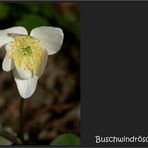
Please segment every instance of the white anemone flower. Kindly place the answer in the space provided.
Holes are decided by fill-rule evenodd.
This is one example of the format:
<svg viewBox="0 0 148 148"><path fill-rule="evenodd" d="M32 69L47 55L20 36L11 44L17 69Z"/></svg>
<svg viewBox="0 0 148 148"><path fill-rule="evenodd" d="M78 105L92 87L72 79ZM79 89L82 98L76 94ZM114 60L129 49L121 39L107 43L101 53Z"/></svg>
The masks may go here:
<svg viewBox="0 0 148 148"><path fill-rule="evenodd" d="M64 36L63 32L60 28L44 26L38 27L33 29L29 36L27 30L23 27L18 26L3 30L0 30L0 48L5 47L6 53L5 57L2 64L2 67L4 71L13 71L14 79L17 85L18 91L22 98L29 98L34 92L36 88L38 79L41 75L42 74L47 62L48 55L51 55L57 53L60 49L62 45Z"/></svg>

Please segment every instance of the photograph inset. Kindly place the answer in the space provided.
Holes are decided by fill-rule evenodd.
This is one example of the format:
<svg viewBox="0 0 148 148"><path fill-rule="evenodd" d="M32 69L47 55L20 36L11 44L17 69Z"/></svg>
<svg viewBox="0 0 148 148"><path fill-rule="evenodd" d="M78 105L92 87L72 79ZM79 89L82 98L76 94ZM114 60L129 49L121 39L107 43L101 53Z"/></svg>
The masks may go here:
<svg viewBox="0 0 148 148"><path fill-rule="evenodd" d="M80 7L78 3L36 3L33 2L29 3L8 3L0 2L0 40L1 52L0 59L1 63L0 78L0 145L41 145L64 146L76 146L80 145Z"/></svg>

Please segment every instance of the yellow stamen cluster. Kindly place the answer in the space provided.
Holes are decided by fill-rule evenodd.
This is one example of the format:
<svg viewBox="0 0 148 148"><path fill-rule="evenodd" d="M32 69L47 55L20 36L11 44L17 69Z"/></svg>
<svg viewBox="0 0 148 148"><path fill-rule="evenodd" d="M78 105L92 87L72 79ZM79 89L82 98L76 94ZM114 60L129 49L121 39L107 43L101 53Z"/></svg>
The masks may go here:
<svg viewBox="0 0 148 148"><path fill-rule="evenodd" d="M12 58L17 66L22 68L22 70L26 71L28 69L34 74L38 68L42 63L42 59L44 58L45 50L41 48L40 40L37 39L30 36L18 36L18 35L14 37L15 39L15 40L11 45L12 49L10 53L10 58Z"/></svg>

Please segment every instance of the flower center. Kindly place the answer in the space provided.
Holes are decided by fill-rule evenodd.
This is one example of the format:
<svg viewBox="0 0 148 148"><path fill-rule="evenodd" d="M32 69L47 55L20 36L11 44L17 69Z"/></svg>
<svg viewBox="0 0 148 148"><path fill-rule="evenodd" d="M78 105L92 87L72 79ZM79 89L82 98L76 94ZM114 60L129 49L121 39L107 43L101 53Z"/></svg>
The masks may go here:
<svg viewBox="0 0 148 148"><path fill-rule="evenodd" d="M23 55L27 55L25 56L29 55L28 56L32 54L32 51L30 46L26 46L28 47L22 48Z"/></svg>
<svg viewBox="0 0 148 148"><path fill-rule="evenodd" d="M14 61L14 63L24 71L26 71L28 69L34 74L41 65L42 64L42 60L44 57L46 51L41 47L41 45L40 40L37 39L30 36L20 36L16 35L18 36L14 36L15 41L11 44L12 49L10 53L10 59L11 57Z"/></svg>

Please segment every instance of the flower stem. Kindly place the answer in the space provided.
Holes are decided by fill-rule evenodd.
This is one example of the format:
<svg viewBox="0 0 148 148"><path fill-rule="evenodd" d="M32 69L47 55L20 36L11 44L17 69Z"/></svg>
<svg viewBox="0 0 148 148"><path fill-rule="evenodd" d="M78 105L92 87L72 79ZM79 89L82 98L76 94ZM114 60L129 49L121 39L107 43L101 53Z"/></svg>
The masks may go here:
<svg viewBox="0 0 148 148"><path fill-rule="evenodd" d="M19 124L20 128L20 132L19 135L20 133L20 138L23 143L24 141L24 109L23 111L24 107L24 100L25 99L21 98L20 105L20 119Z"/></svg>

